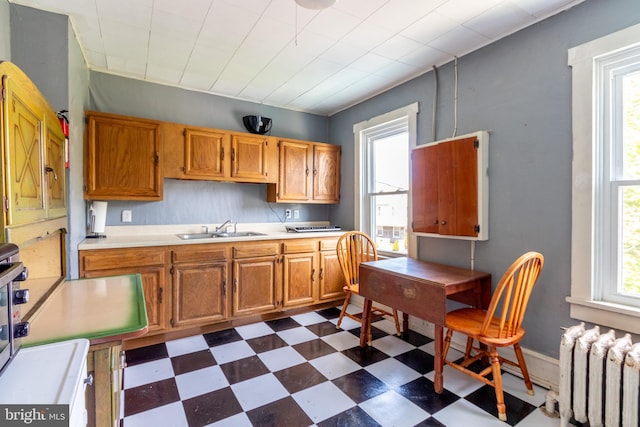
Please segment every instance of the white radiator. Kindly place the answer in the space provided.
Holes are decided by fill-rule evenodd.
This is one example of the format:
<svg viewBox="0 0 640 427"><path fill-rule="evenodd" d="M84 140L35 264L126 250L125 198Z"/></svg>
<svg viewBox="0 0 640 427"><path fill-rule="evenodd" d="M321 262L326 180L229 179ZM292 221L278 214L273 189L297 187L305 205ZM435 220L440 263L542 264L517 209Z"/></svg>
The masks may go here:
<svg viewBox="0 0 640 427"><path fill-rule="evenodd" d="M580 423L589 422L590 427L602 426L611 427L636 427L640 426L638 417L640 362L640 343L633 344L629 333L616 339L613 329L601 335L598 325L587 331L582 323L566 330L561 339L560 348L560 376L558 393L551 391L547 393L546 413L554 412L556 400L562 427L568 426L572 419Z"/></svg>

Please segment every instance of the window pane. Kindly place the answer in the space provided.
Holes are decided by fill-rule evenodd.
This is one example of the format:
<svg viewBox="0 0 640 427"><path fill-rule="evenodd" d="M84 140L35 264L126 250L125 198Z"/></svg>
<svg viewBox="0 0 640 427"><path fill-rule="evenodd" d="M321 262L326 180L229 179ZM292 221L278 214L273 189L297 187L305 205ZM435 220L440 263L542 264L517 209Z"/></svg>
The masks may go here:
<svg viewBox="0 0 640 427"><path fill-rule="evenodd" d="M372 203L375 213L372 219L375 224L373 228L377 230L374 240L379 251L395 252L403 254L407 254L407 194L394 194L392 195L380 195L372 196Z"/></svg>
<svg viewBox="0 0 640 427"><path fill-rule="evenodd" d="M623 176L627 179L640 179L640 72L624 75L623 82Z"/></svg>
<svg viewBox="0 0 640 427"><path fill-rule="evenodd" d="M640 297L640 186L627 186L622 189L622 217L623 223L621 232L622 238L622 258L621 262L622 274L622 293L629 294Z"/></svg>
<svg viewBox="0 0 640 427"><path fill-rule="evenodd" d="M387 137L379 138L372 141L373 154L373 187L370 191L374 193L402 191L407 191L409 182L409 156L408 133L404 132Z"/></svg>

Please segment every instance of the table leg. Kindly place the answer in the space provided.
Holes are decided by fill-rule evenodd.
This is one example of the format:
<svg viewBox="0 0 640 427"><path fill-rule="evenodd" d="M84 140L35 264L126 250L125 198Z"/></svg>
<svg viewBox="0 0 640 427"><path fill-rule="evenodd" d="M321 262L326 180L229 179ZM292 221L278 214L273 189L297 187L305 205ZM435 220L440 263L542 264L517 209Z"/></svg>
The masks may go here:
<svg viewBox="0 0 640 427"><path fill-rule="evenodd" d="M371 327L371 316L372 300L365 298L363 307L361 327L360 340L360 346L364 347L371 342L371 333L370 335Z"/></svg>
<svg viewBox="0 0 640 427"><path fill-rule="evenodd" d="M402 328L402 332L408 332L409 330L409 316L408 314L403 312L403 319Z"/></svg>
<svg viewBox="0 0 640 427"><path fill-rule="evenodd" d="M434 376L434 388L435 392L439 394L443 392L443 325L434 324L435 345L434 368L435 373Z"/></svg>

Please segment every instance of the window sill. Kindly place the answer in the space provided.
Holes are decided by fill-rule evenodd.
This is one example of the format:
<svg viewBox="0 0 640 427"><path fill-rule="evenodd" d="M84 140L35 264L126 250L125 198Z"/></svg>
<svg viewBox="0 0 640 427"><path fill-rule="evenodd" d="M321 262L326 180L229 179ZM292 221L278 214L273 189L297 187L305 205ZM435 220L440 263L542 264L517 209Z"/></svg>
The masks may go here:
<svg viewBox="0 0 640 427"><path fill-rule="evenodd" d="M637 308L625 305L584 299L572 297L567 297L566 301L570 303L570 316L575 319L636 334L640 334L640 308Z"/></svg>

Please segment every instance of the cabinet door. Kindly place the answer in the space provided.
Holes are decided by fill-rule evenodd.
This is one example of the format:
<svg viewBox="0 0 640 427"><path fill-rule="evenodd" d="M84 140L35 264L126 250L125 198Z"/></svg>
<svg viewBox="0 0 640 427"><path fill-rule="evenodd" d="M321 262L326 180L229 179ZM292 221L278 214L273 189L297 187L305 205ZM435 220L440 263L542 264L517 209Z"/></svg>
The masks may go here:
<svg viewBox="0 0 640 427"><path fill-rule="evenodd" d="M47 218L53 218L61 217L66 215L66 190L65 167L65 138L60 128L58 121L47 120L45 137L46 141L46 162L44 168L47 187Z"/></svg>
<svg viewBox="0 0 640 427"><path fill-rule="evenodd" d="M163 331L167 328L166 315L166 307L164 291L166 289L165 282L165 268L160 266L150 267L130 267L116 268L107 270L89 271L85 272L84 277L89 278L129 274L140 274L141 276L148 319L149 325L148 329L149 333Z"/></svg>
<svg viewBox="0 0 640 427"><path fill-rule="evenodd" d="M316 260L315 253L304 253L302 254L288 254L283 256L283 268L284 296L283 303L285 307L289 306L313 303L317 299L316 282Z"/></svg>
<svg viewBox="0 0 640 427"><path fill-rule="evenodd" d="M233 316L253 314L263 312L274 311L277 307L279 299L276 286L277 282L277 257L262 257L260 258L250 258L235 260L233 262Z"/></svg>
<svg viewBox="0 0 640 427"><path fill-rule="evenodd" d="M160 157L160 146L157 122L93 113L89 113L85 151L85 198L111 200L162 200L162 179Z"/></svg>
<svg viewBox="0 0 640 427"><path fill-rule="evenodd" d="M225 158L225 148L228 135L222 132L206 131L202 131L191 129L185 129L185 176L189 178L223 178L228 168L224 165L229 162Z"/></svg>
<svg viewBox="0 0 640 427"><path fill-rule="evenodd" d="M414 232L437 233L439 228L438 199L438 145L431 146L414 150L411 157L412 167L412 210L413 214L412 219L412 228Z"/></svg>
<svg viewBox="0 0 640 427"><path fill-rule="evenodd" d="M342 271L338 259L336 251L336 240L321 241L320 264L320 268L319 281L320 279L319 296L320 300L331 299L336 299L343 298L345 294L343 289L344 285L344 280Z"/></svg>
<svg viewBox="0 0 640 427"><path fill-rule="evenodd" d="M269 182L268 168L272 160L273 155L270 150L268 137L237 134L231 134L231 178L247 180L254 182ZM275 181L275 169L272 173Z"/></svg>
<svg viewBox="0 0 640 427"><path fill-rule="evenodd" d="M340 168L341 148L340 146L324 144L315 144L313 148L313 201L332 203L338 203L340 198Z"/></svg>
<svg viewBox="0 0 640 427"><path fill-rule="evenodd" d="M172 326L183 326L193 324L202 324L216 321L225 320L227 311L226 297L227 262L216 262L218 263L200 264L173 265L173 315L171 321Z"/></svg>
<svg viewBox="0 0 640 427"><path fill-rule="evenodd" d="M279 142L279 152L280 154L278 190L277 198L281 201L309 201L311 198L311 189L310 184L312 169L312 159L313 151L310 143L281 140Z"/></svg>
<svg viewBox="0 0 640 427"><path fill-rule="evenodd" d="M13 82L11 78L4 78L3 82L7 95L5 106L6 125L8 129L8 135L4 167L7 172L7 189L6 195L9 207L7 223L12 225L29 223L46 218L44 194L43 189L43 145L42 141L43 125L43 116L41 107L32 101L28 93L21 91L21 87Z"/></svg>

